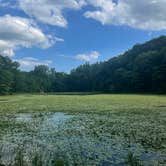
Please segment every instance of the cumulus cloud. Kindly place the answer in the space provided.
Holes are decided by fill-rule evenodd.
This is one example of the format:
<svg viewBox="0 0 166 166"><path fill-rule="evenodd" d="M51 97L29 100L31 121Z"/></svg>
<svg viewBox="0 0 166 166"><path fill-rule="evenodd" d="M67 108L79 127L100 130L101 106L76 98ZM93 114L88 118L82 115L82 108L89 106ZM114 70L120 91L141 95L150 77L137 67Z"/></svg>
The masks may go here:
<svg viewBox="0 0 166 166"><path fill-rule="evenodd" d="M166 17L165 19L166 13L166 7L165 9L166 4L166 0L140 0L136 1L130 0L119 0L115 2L116 1L110 0L87 0L89 4L95 7L96 9L92 11L88 11L84 14L86 18L91 18L96 20L100 22L104 25L106 24L119 25L126 25L135 28L146 30L159 30L166 29Z"/></svg>
<svg viewBox="0 0 166 166"><path fill-rule="evenodd" d="M166 18L165 20L166 12L165 8L166 4L166 0L140 0L136 1L132 0L11 0L13 1L7 0L0 0L0 6L16 6L20 9L24 11L28 16L41 22L45 24L51 25L55 26L66 27L68 23L64 15L64 11L69 10L80 10L84 5L89 5L94 7L90 10L85 11L84 16L87 18L91 18L96 20L100 22L104 25L106 24L115 25L123 25L135 28L146 30L161 30L166 29Z"/></svg>
<svg viewBox="0 0 166 166"><path fill-rule="evenodd" d="M21 67L21 69L26 70L31 70L36 66L40 65L44 65L48 66L48 65L52 64L52 61L48 60L42 60L44 61L31 57L25 57L21 59L13 59L18 62L19 62L19 63Z"/></svg>
<svg viewBox="0 0 166 166"><path fill-rule="evenodd" d="M51 46L57 41L63 41L63 39L58 39L60 38L53 37L50 35L45 35L40 28L38 28L32 20L26 18L18 17L14 17L9 15L5 15L0 17L0 54L4 55L5 56L12 56L16 53L13 52L21 47L24 47L29 48L33 46L37 46L37 47L45 49L50 47Z"/></svg>
<svg viewBox="0 0 166 166"><path fill-rule="evenodd" d="M75 58L80 60L87 61L88 62L93 61L98 59L100 55L97 51L92 51L91 53L87 54L79 54L75 56Z"/></svg>
<svg viewBox="0 0 166 166"><path fill-rule="evenodd" d="M57 42L62 42L62 39L45 34L33 21L37 20L46 24L63 27L67 27L67 21L64 16L64 10L68 9L75 10L79 10L85 5L89 5L93 6L93 9L85 11L84 16L87 18L91 18L96 20L100 22L104 25L106 24L115 25L124 25L135 28L146 30L161 30L166 29L166 18L165 20L166 12L165 8L166 4L166 0L141 0L137 1L129 0L15 0L11 1L7 0L0 0L0 8L13 6L18 8L24 11L31 19L13 16L8 15L0 16L0 54L7 56L13 56L16 50L22 47L30 48L31 47L36 46L43 49L48 48ZM98 55L94 52L89 55L85 54L76 55L77 59L81 59L85 61L89 61L96 58L96 60ZM91 55L96 55L94 57Z"/></svg>
<svg viewBox="0 0 166 166"><path fill-rule="evenodd" d="M47 24L56 26L65 27L67 26L67 21L64 17L63 14L63 10L66 9L78 10L79 9L84 5L86 4L85 1L86 0L18 0L20 8L28 15L42 22Z"/></svg>

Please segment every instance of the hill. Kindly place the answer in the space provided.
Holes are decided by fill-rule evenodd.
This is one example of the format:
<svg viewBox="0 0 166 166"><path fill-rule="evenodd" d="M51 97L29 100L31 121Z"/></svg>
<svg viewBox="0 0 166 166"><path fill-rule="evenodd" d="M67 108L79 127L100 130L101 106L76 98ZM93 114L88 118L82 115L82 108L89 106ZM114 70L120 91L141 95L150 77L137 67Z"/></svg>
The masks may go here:
<svg viewBox="0 0 166 166"><path fill-rule="evenodd" d="M131 49L126 52L122 55L112 58L108 61L103 63L91 65L87 64L81 66L71 72L71 79L74 77L72 84L76 87L80 87L80 89L77 89L78 91L87 89L96 91L117 92L121 93L124 92L135 93L133 92L143 93L147 93L151 92L158 93L166 93L166 83L165 85L166 79L166 36L162 36L152 40L143 44L137 44Z"/></svg>
<svg viewBox="0 0 166 166"><path fill-rule="evenodd" d="M131 49L127 51L123 54L112 58L108 61L94 64L91 65L87 63L78 67L77 69L72 70L70 74L56 72L55 69L50 69L45 66L36 66L34 70L29 72L23 72L18 69L18 63L12 62L9 58L0 56L0 93L5 94L11 92L45 92L78 91L85 92L94 91L120 93L166 93L166 36L161 36L161 37L154 39L143 44L137 44Z"/></svg>

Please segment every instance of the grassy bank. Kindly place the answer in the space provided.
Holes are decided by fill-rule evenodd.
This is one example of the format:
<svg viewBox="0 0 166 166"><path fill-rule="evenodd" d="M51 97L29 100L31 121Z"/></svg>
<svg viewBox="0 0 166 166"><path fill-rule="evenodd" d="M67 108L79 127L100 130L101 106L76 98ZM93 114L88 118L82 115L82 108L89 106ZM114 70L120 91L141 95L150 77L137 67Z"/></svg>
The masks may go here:
<svg viewBox="0 0 166 166"><path fill-rule="evenodd" d="M106 95L102 94L94 95L82 95L84 94L78 95L79 94L73 95L28 95L24 94L26 95L3 96L0 97L0 112L18 112L41 111L45 111L66 112L95 113L104 113L112 111L119 111L126 112L135 111L139 112L144 111L149 111L149 114L153 112L165 110L166 108L166 96L158 95Z"/></svg>

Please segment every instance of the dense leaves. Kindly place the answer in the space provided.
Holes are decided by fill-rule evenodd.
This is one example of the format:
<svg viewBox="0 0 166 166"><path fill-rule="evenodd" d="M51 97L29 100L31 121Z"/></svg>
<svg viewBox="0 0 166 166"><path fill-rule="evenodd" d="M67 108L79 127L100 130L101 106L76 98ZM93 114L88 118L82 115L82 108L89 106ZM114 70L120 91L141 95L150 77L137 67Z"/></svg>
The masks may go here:
<svg viewBox="0 0 166 166"><path fill-rule="evenodd" d="M165 35L144 44L138 44L123 54L113 58L106 62L98 63L91 65L87 63L73 70L68 74L56 72L55 69L50 69L44 65L36 66L34 70L29 72L23 72L18 70L19 64L15 62L12 62L9 58L0 56L0 94L5 94L13 92L51 92L74 91L79 91L83 92L90 91L111 92L118 93L166 93L166 39Z"/></svg>
<svg viewBox="0 0 166 166"><path fill-rule="evenodd" d="M12 92L12 87L14 82L14 78L16 75L17 69L19 66L20 65L16 62L12 62L8 57L4 57L0 56L0 94L7 94L11 92Z"/></svg>
<svg viewBox="0 0 166 166"><path fill-rule="evenodd" d="M110 59L109 61L98 64L90 65L86 64L77 68L73 71L71 73L69 77L70 82L69 85L74 85L73 87L75 91L100 91L124 93L166 93L166 83L165 85L166 79L166 36L161 37L153 40L141 45L135 45L132 49L117 57Z"/></svg>

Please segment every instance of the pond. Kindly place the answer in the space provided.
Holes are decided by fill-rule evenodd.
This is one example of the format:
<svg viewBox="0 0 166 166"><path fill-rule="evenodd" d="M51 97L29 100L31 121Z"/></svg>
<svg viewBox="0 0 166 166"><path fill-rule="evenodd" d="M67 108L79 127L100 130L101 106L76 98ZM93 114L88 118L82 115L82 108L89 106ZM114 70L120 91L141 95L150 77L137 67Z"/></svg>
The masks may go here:
<svg viewBox="0 0 166 166"><path fill-rule="evenodd" d="M115 127L114 122L117 118L106 115L97 115L77 114L71 115L59 112L55 113L46 113L42 112L40 113L23 113L0 115L0 125L1 129L0 134L0 163L6 165L20 165L22 162L25 165L45 165L49 166L60 165L99 165L103 166L112 165L125 165L130 162L137 163L142 163L146 165L154 164L156 162L166 160L165 156L161 153L151 150L148 151L140 144L136 142L127 140L121 133L115 133L113 128Z"/></svg>

